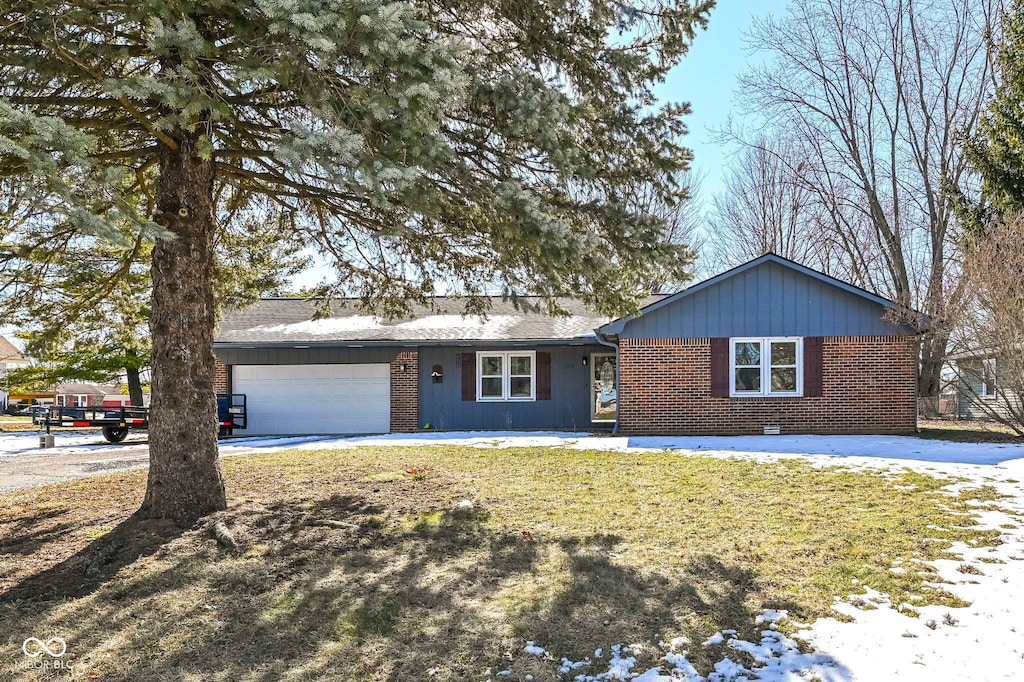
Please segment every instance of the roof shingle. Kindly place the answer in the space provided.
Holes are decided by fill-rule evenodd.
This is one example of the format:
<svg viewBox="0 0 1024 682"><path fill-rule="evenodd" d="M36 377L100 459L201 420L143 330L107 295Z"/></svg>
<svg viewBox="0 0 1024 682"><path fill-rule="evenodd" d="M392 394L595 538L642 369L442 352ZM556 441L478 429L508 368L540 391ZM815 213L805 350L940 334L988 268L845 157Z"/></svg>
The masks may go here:
<svg viewBox="0 0 1024 682"><path fill-rule="evenodd" d="M250 308L228 311L221 323L215 343L273 343L367 341L372 342L553 340L594 339L594 329L608 322L609 318L591 311L580 301L565 299L558 301L570 314L564 317L553 317L540 313L517 310L511 301L495 298L486 318L462 315L464 300L439 297L433 300L439 310L418 307L410 317L396 320L384 320L355 309L351 302L341 301L333 307L331 317L313 320L315 302L296 298L263 299Z"/></svg>

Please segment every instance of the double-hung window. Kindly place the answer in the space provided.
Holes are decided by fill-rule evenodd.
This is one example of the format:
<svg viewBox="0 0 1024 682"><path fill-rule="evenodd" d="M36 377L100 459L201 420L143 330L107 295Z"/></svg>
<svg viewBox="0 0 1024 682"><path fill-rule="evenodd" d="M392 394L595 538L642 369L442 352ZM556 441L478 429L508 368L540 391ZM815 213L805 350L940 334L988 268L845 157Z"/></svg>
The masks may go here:
<svg viewBox="0 0 1024 682"><path fill-rule="evenodd" d="M532 401L536 399L536 352L530 351L490 352L484 351L477 353L477 399L481 401Z"/></svg>
<svg viewBox="0 0 1024 682"><path fill-rule="evenodd" d="M790 337L767 337L763 338L734 338L730 340L730 395L735 397L756 396L802 396L802 339Z"/></svg>
<svg viewBox="0 0 1024 682"><path fill-rule="evenodd" d="M74 401L74 407L84 407L88 406L88 395L83 395L75 395L73 399Z"/></svg>
<svg viewBox="0 0 1024 682"><path fill-rule="evenodd" d="M995 397L996 393L996 358L987 358L982 360L982 377L981 396L987 398Z"/></svg>

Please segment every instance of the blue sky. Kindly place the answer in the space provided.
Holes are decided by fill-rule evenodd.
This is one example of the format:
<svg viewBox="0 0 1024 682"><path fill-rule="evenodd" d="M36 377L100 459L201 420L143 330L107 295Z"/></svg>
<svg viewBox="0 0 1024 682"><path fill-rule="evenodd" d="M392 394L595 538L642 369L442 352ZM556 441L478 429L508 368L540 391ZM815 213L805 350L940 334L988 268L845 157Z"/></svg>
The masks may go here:
<svg viewBox="0 0 1024 682"><path fill-rule="evenodd" d="M738 77L760 57L749 55L743 41L743 34L748 31L754 18L783 14L787 0L718 0L718 5L711 13L707 31L699 32L689 52L658 89L659 96L666 100L690 102L694 112L685 119L690 131L684 143L695 151L694 170L705 177L700 200L705 204L721 188L722 172L728 161L728 150L712 140L712 130L723 125L731 114L739 121L738 113L732 107Z"/></svg>

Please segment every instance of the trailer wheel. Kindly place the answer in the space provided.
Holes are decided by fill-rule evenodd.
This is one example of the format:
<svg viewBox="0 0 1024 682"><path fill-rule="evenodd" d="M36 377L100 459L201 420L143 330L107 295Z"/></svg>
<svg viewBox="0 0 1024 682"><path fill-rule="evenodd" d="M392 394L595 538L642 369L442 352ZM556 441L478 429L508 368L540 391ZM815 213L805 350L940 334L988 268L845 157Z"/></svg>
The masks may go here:
<svg viewBox="0 0 1024 682"><path fill-rule="evenodd" d="M119 443L125 440L128 434L129 429L124 427L113 427L107 426L102 428L103 437L110 443Z"/></svg>

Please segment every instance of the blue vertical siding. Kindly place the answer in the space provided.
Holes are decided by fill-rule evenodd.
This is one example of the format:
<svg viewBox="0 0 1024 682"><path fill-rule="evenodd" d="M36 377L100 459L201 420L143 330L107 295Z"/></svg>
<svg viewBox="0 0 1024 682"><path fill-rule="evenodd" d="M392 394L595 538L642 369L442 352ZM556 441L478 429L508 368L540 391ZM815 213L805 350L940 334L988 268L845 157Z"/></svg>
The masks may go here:
<svg viewBox="0 0 1024 682"><path fill-rule="evenodd" d="M513 350L507 347L493 346L419 348L420 403L419 408L420 427L428 424L435 430L590 430L589 391L589 366L583 366L583 358L595 352L612 352L612 349L597 345L584 346L539 346L535 348L518 347L514 350L532 350L551 353L551 400L526 402L505 401L501 402L462 401L461 396L461 354L485 350ZM435 364L442 365L444 377L442 384L432 384L430 373Z"/></svg>
<svg viewBox="0 0 1024 682"><path fill-rule="evenodd" d="M756 336L849 336L905 334L909 331L884 319L884 306L774 262L769 261L663 305L625 323L621 338L682 338Z"/></svg>

